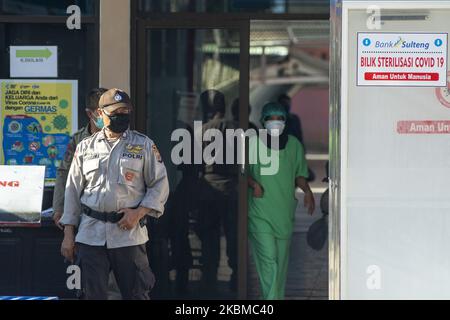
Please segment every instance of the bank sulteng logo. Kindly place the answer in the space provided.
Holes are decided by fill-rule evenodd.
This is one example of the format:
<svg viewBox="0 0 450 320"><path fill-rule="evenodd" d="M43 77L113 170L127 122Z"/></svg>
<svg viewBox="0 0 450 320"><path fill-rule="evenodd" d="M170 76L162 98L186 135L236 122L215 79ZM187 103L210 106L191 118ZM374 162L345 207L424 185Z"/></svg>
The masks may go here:
<svg viewBox="0 0 450 320"><path fill-rule="evenodd" d="M400 36L395 40L388 40L382 41L378 40L374 41L374 49L394 49L399 50L403 49L408 50L414 50L421 49L428 50L430 47L430 42L425 41L423 42L411 40L406 40ZM363 41L363 45L367 47L372 43L367 37ZM435 41L435 43L439 44L439 41Z"/></svg>
<svg viewBox="0 0 450 320"><path fill-rule="evenodd" d="M20 187L20 182L18 181L12 181L4 180L0 180L0 188L3 187L3 188L7 187L12 188Z"/></svg>
<svg viewBox="0 0 450 320"><path fill-rule="evenodd" d="M400 36L396 43L394 43L393 47L396 48L400 48L402 46L403 40Z"/></svg>
<svg viewBox="0 0 450 320"><path fill-rule="evenodd" d="M374 47L377 48L399 48L403 45L401 44L405 41L400 37L397 39L399 40L386 42L376 41ZM369 47L372 43L371 39L367 38L362 39L362 43L365 47Z"/></svg>

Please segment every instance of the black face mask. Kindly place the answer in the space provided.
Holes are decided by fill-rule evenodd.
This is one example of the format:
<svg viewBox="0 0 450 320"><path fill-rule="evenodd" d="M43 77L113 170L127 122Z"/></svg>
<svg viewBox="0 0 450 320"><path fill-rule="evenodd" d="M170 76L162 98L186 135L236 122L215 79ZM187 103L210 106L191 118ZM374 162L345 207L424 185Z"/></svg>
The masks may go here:
<svg viewBox="0 0 450 320"><path fill-rule="evenodd" d="M115 133L121 133L125 132L128 128L130 123L130 114L118 114L114 115L110 115L112 116L107 115L110 120L110 125L109 123L108 129Z"/></svg>

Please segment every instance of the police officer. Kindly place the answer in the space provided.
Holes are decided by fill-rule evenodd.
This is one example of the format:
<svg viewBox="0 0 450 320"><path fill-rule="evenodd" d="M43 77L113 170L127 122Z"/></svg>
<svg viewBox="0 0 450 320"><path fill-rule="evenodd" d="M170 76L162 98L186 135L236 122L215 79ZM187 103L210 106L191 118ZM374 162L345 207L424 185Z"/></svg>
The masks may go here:
<svg viewBox="0 0 450 320"><path fill-rule="evenodd" d="M54 212L53 219L56 225L61 229L63 229L59 222L63 212L64 206L64 195L65 187L69 170L73 157L74 152L77 145L80 141L103 128L103 120L98 113L98 104L100 97L108 89L100 88L95 88L90 91L86 97L85 104L86 108L85 111L89 121L87 125L75 133L71 138L61 163L57 170L56 179L53 197L53 208Z"/></svg>
<svg viewBox="0 0 450 320"><path fill-rule="evenodd" d="M123 91L115 88L109 90L102 95L99 102L99 111L105 125L102 130L80 142L76 149L66 185L64 211L61 222L64 226L64 238L61 248L62 255L73 261L76 247L81 262L83 294L85 299L107 299L108 271L113 271L123 299L149 299L149 292L155 281L148 261L145 244L148 240L147 228L141 221L147 214L157 218L163 214L169 191L166 169L156 146L147 136L128 129L132 107L129 96ZM76 226L78 231L75 239L74 232Z"/></svg>

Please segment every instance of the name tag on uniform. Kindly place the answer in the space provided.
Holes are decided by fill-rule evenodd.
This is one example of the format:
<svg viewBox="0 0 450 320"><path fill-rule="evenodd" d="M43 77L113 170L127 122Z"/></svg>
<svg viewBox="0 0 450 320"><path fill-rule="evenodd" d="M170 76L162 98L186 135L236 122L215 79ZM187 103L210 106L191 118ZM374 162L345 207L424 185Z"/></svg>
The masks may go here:
<svg viewBox="0 0 450 320"><path fill-rule="evenodd" d="M99 154L97 153L88 153L84 155L83 156L83 160L86 161L99 158Z"/></svg>
<svg viewBox="0 0 450 320"><path fill-rule="evenodd" d="M108 156L109 156L109 153L87 153L83 155L83 160L86 161L94 159L97 159L101 157Z"/></svg>

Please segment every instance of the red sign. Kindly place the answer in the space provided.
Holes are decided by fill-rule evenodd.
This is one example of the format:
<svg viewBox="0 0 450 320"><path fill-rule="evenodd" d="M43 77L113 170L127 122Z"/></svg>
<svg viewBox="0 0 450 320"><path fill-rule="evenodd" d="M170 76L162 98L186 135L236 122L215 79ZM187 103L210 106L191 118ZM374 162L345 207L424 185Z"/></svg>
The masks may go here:
<svg viewBox="0 0 450 320"><path fill-rule="evenodd" d="M19 181L0 181L0 187L19 187Z"/></svg>
<svg viewBox="0 0 450 320"><path fill-rule="evenodd" d="M411 121L397 121L397 132L400 134L450 134L450 120L415 120Z"/></svg>
<svg viewBox="0 0 450 320"><path fill-rule="evenodd" d="M396 72L367 72L363 75L365 80L372 80L395 81L439 81L439 73L418 73Z"/></svg>

